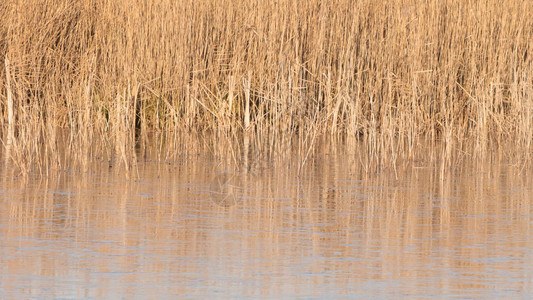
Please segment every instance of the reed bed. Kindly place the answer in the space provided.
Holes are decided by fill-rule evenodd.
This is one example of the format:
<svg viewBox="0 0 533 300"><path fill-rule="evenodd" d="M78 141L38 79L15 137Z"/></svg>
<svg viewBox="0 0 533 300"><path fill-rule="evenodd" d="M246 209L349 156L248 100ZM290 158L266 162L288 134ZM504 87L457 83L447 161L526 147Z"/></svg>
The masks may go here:
<svg viewBox="0 0 533 300"><path fill-rule="evenodd" d="M61 139L68 139L71 154L83 158L95 156L94 144L127 162L134 148L148 143L150 134L161 144L180 146L184 133L215 133L216 138L237 141L234 148L239 150L244 135L274 150L291 145L296 136L305 159L318 135L365 142L369 156L380 162L394 161L400 157L410 157L423 139L438 142L440 151L449 154L458 149L480 158L492 148L511 144L524 153L531 153L533 137L533 0L444 1L430 0L340 1L172 0L93 1L85 0L5 0L0 3L0 96L0 125L6 161L12 161L24 168L38 161L44 167L61 164L58 146Z"/></svg>

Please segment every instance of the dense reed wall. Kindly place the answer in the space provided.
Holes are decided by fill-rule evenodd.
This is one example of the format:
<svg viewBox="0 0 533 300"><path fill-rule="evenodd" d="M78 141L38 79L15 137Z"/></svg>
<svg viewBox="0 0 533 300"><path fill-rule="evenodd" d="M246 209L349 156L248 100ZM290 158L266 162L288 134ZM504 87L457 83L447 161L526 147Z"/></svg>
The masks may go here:
<svg viewBox="0 0 533 300"><path fill-rule="evenodd" d="M356 1L280 0L276 1L196 0L99 0L5 0L0 3L0 111L4 145L13 145L20 157L55 152L58 129L65 128L80 149L98 137L119 152L133 145L149 132L218 131L234 133L246 130L257 137L267 137L274 142L285 137L330 134L365 139L372 149L388 149L394 153L411 151L423 136L449 144L470 141L476 150L511 141L528 152L533 140L533 0L474 0L460 1L414 0Z"/></svg>

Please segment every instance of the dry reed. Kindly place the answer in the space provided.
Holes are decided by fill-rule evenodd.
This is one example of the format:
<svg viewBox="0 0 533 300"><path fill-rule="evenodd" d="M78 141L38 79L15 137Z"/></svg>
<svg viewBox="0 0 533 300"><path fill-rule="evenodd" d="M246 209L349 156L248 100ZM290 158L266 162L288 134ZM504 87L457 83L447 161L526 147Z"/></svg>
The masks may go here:
<svg viewBox="0 0 533 300"><path fill-rule="evenodd" d="M533 137L533 2L513 0L459 1L444 0L324 1L146 0L123 1L53 0L5 1L0 2L0 57L4 64L0 71L0 111L3 142L11 145L4 155L23 166L39 160L44 168L62 163L57 148L61 130L66 130L72 152L82 158L94 156L92 145L97 142L126 162L135 146L142 145L150 133L170 145L179 144L183 132L218 132L222 138L237 140L243 132L276 149L299 137L304 157L318 134L363 140L370 156L382 162L410 156L422 139L442 141L444 154L460 149L482 157L490 147L513 143L525 153L531 152Z"/></svg>

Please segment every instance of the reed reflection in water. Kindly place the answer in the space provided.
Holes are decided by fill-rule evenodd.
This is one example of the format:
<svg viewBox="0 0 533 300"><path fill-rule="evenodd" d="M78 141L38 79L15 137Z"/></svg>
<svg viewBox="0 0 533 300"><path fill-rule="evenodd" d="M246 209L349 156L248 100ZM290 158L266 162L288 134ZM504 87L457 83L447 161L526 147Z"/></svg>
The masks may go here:
<svg viewBox="0 0 533 300"><path fill-rule="evenodd" d="M138 179L128 179L119 171L96 163L89 172L59 171L43 179L23 179L3 170L0 186L0 298L48 297L53 298L96 298L241 297L303 297L366 296L389 297L411 296L422 297L529 297L533 295L533 244L531 239L533 184L529 171L517 172L516 168L497 163L451 170L444 173L431 165L416 165L397 172L370 173L360 168L356 157L331 153L311 158L301 172L287 165L259 168L253 172L237 171L223 161L207 156L188 157L169 165L147 162L138 164Z"/></svg>

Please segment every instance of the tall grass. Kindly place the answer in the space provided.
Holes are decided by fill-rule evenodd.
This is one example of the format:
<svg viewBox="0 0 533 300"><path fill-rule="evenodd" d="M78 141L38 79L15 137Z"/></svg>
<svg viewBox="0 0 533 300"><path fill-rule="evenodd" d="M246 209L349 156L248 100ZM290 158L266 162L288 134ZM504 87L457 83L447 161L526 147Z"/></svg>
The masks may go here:
<svg viewBox="0 0 533 300"><path fill-rule="evenodd" d="M163 134L165 140L177 145L183 132L216 132L233 139L245 133L275 147L298 136L310 149L316 136L324 134L365 141L370 154L388 159L411 154L422 138L443 142L445 152L465 148L482 155L491 146L512 143L527 153L533 149L533 2L524 0L476 0L460 1L414 0L356 1L280 0L276 1L196 0L100 0L5 0L0 3L0 59L4 64L0 71L0 104L2 136L10 157L24 165L35 159L46 159L46 164L58 162L57 147L61 129L66 129L74 154L84 158L92 154L90 145L99 142L126 160L129 149L144 142L149 133Z"/></svg>

